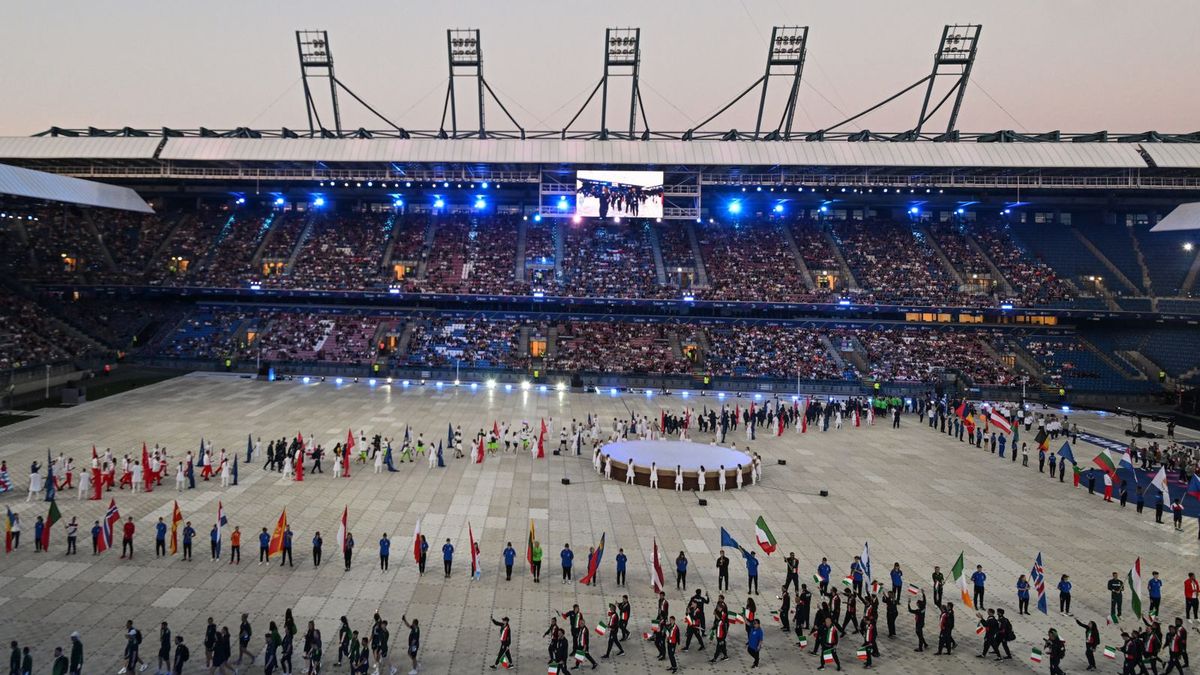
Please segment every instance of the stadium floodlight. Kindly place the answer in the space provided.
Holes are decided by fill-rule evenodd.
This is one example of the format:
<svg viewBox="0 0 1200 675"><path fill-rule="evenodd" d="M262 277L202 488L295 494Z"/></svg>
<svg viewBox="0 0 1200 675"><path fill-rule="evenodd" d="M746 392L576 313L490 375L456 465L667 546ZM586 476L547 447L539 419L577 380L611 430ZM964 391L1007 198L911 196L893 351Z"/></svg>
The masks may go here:
<svg viewBox="0 0 1200 675"><path fill-rule="evenodd" d="M962 215L966 212L963 208L959 208L954 212L958 215Z"/></svg>
<svg viewBox="0 0 1200 675"><path fill-rule="evenodd" d="M782 214L784 210L784 207L782 203L778 203L773 207L773 211L778 214Z"/></svg>
<svg viewBox="0 0 1200 675"><path fill-rule="evenodd" d="M315 196L312 201L312 206L319 208L325 206L325 199L321 196Z"/></svg>
<svg viewBox="0 0 1200 675"><path fill-rule="evenodd" d="M473 205L476 210L481 210L487 207L486 200L482 197L477 195Z"/></svg>
<svg viewBox="0 0 1200 675"><path fill-rule="evenodd" d="M489 187L489 183L487 181L483 181L485 182L482 182L481 186L483 189L487 189Z"/></svg>
<svg viewBox="0 0 1200 675"><path fill-rule="evenodd" d="M531 387L531 383L527 380L522 380L520 383L520 388L524 391L528 391Z"/></svg>
<svg viewBox="0 0 1200 675"><path fill-rule="evenodd" d="M828 209L829 210L827 205L822 205L818 210L822 213L828 213Z"/></svg>
<svg viewBox="0 0 1200 675"><path fill-rule="evenodd" d="M277 206L281 206L285 204L285 199L282 197L278 197L274 200L274 204Z"/></svg>
<svg viewBox="0 0 1200 675"><path fill-rule="evenodd" d="M572 221L574 224L578 224L582 222L582 218L580 215L576 214L577 215L573 216Z"/></svg>
<svg viewBox="0 0 1200 675"><path fill-rule="evenodd" d="M919 214L920 210L918 206L912 206L909 210L909 214L915 215Z"/></svg>
<svg viewBox="0 0 1200 675"><path fill-rule="evenodd" d="M1193 250L1194 246L1192 242L1187 242L1183 244L1183 250L1186 252L1190 252Z"/></svg>
<svg viewBox="0 0 1200 675"><path fill-rule="evenodd" d="M403 199L395 199L393 202L393 206L398 208L399 207L403 207L404 203Z"/></svg>
<svg viewBox="0 0 1200 675"><path fill-rule="evenodd" d="M539 213L540 214L535 214L533 218L534 222L539 223L541 222L542 218L541 214Z"/></svg>
<svg viewBox="0 0 1200 675"><path fill-rule="evenodd" d="M435 209L440 209L445 207L445 201L440 197L436 197L435 201L434 201L433 205Z"/></svg>
<svg viewBox="0 0 1200 675"><path fill-rule="evenodd" d="M244 197L238 197L235 201L236 205L241 205L245 204L246 200Z"/></svg>
<svg viewBox="0 0 1200 675"><path fill-rule="evenodd" d="M566 196L560 196L558 200L557 207L559 211L566 211L569 207L569 203Z"/></svg>
<svg viewBox="0 0 1200 675"><path fill-rule="evenodd" d="M740 214L742 210L742 206L740 200L733 200L728 204L727 209L729 213L735 215Z"/></svg>

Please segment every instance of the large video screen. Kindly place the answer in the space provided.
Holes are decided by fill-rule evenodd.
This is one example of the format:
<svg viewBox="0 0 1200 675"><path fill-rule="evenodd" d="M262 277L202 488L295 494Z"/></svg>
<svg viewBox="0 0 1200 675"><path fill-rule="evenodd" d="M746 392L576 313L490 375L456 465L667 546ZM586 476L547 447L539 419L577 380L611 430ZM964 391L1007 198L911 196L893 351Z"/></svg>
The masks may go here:
<svg viewBox="0 0 1200 675"><path fill-rule="evenodd" d="M576 178L576 215L596 218L626 217L659 218L663 216L663 171L578 171Z"/></svg>

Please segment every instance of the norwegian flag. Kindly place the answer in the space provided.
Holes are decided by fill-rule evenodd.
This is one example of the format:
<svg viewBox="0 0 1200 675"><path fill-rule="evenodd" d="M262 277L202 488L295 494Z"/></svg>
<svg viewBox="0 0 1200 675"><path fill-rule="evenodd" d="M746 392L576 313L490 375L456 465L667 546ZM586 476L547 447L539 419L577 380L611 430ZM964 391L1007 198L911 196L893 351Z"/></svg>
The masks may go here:
<svg viewBox="0 0 1200 675"><path fill-rule="evenodd" d="M112 499L103 520L101 536L97 544L98 552L103 552L113 546L114 525L120 521L120 513L115 503L115 499Z"/></svg>

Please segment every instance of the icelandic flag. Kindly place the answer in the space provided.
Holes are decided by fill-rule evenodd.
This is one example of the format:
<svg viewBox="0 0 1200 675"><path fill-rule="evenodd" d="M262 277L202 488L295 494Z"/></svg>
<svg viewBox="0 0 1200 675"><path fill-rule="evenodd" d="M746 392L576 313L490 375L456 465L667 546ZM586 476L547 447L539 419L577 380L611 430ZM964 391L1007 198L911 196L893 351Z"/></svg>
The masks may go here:
<svg viewBox="0 0 1200 675"><path fill-rule="evenodd" d="M1044 570L1041 552L1039 552L1036 558L1030 574L1032 584L1037 593L1037 609L1044 614L1048 614L1047 601L1045 591Z"/></svg>

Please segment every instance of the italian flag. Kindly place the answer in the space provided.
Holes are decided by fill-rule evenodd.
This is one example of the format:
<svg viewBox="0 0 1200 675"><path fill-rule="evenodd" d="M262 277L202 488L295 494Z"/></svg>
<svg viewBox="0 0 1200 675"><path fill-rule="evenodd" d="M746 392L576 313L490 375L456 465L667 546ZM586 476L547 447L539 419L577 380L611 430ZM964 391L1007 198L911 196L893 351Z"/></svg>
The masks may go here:
<svg viewBox="0 0 1200 675"><path fill-rule="evenodd" d="M1127 575L1127 581L1126 585L1131 594L1130 603L1131 610L1140 618L1142 617L1142 602L1143 584L1142 580L1140 558L1137 558Z"/></svg>
<svg viewBox="0 0 1200 675"><path fill-rule="evenodd" d="M807 649L809 642L807 636L801 636L796 644L802 649Z"/></svg>
<svg viewBox="0 0 1200 675"><path fill-rule="evenodd" d="M920 589L916 586L910 583L907 588L907 592L911 595L916 596L920 595Z"/></svg>
<svg viewBox="0 0 1200 675"><path fill-rule="evenodd" d="M866 661L869 655L868 651L865 647L863 648L859 648L856 652L856 656L858 660L862 661Z"/></svg>
<svg viewBox="0 0 1200 675"><path fill-rule="evenodd" d="M848 575L842 579L842 582L845 587L852 587L853 581L853 575Z"/></svg>
<svg viewBox="0 0 1200 675"><path fill-rule="evenodd" d="M581 663L587 659L586 652L582 651L583 650L579 650L574 653L574 659L577 665Z"/></svg>
<svg viewBox="0 0 1200 675"><path fill-rule="evenodd" d="M1102 451L1093 458L1093 463L1101 469L1107 474L1115 477L1116 473L1116 467L1107 452L1108 451Z"/></svg>
<svg viewBox="0 0 1200 675"><path fill-rule="evenodd" d="M827 664L835 662L834 661L833 649L825 649L822 656L823 662Z"/></svg>
<svg viewBox="0 0 1200 675"><path fill-rule="evenodd" d="M509 669L512 668L512 663L511 659L507 653L506 653L500 661L500 666L505 669ZM556 674L557 670L554 671Z"/></svg>
<svg viewBox="0 0 1200 675"><path fill-rule="evenodd" d="M547 675L557 675L559 672L559 667L555 664L552 663L548 665Z"/></svg>
<svg viewBox="0 0 1200 675"><path fill-rule="evenodd" d="M1034 647L1031 652L1030 660L1035 663L1041 663L1043 659L1043 653L1041 649Z"/></svg>
<svg viewBox="0 0 1200 675"><path fill-rule="evenodd" d="M757 543L768 556L775 551L777 547L777 542L774 536L768 527L763 517L759 516L755 524Z"/></svg>
<svg viewBox="0 0 1200 675"><path fill-rule="evenodd" d="M595 627L595 631L597 635L602 636L606 635L608 631L608 627L606 623L600 621Z"/></svg>
<svg viewBox="0 0 1200 675"><path fill-rule="evenodd" d="M1117 648L1110 646L1104 646L1103 653L1104 657L1114 661L1117 657L1117 655L1119 650Z"/></svg>
<svg viewBox="0 0 1200 675"><path fill-rule="evenodd" d="M951 570L953 580L960 590L963 604L967 607L973 609L973 604L968 586L968 580L965 574L964 556L964 552L960 552L960 555Z"/></svg>

